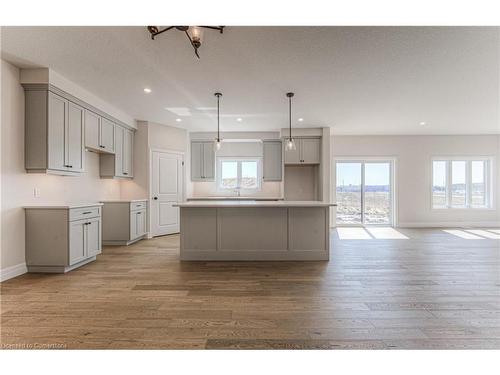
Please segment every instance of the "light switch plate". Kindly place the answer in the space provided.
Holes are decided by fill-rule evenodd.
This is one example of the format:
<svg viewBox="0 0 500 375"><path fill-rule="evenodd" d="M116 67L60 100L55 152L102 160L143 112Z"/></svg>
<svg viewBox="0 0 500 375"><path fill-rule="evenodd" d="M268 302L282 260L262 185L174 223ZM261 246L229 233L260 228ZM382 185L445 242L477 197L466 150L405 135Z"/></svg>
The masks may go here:
<svg viewBox="0 0 500 375"><path fill-rule="evenodd" d="M33 190L33 194L35 198L39 198L40 196L40 189L35 187Z"/></svg>

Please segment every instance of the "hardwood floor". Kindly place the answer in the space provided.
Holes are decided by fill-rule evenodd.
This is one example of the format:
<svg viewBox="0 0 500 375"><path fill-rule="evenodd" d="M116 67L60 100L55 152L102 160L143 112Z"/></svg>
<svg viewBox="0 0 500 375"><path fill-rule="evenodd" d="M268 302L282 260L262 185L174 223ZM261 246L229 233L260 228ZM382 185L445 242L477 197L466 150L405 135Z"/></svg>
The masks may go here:
<svg viewBox="0 0 500 375"><path fill-rule="evenodd" d="M178 235L142 241L128 247L106 247L97 261L64 275L27 274L1 284L1 348L190 348L297 349L500 349L500 241L496 239L464 239L440 230L399 230L410 239L384 239L340 240L336 231L332 231L331 262L178 262Z"/></svg>

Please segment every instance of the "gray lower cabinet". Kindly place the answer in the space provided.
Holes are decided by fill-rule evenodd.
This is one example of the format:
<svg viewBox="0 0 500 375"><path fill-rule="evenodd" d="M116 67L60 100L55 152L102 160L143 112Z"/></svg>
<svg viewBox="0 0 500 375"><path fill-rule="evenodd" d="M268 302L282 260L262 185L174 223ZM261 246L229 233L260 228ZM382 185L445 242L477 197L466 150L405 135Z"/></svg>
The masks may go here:
<svg viewBox="0 0 500 375"><path fill-rule="evenodd" d="M26 88L25 93L25 170L30 173L50 173L66 175L74 175L84 171L84 108L57 94L45 89L33 90Z"/></svg>
<svg viewBox="0 0 500 375"><path fill-rule="evenodd" d="M66 206L25 207L26 223L26 263L29 272L64 273L96 259L96 255L101 253L102 232L101 217L101 204L74 207Z"/></svg>
<svg viewBox="0 0 500 375"><path fill-rule="evenodd" d="M282 142L279 140L263 140L263 181L282 181L283 164L282 161Z"/></svg>
<svg viewBox="0 0 500 375"><path fill-rule="evenodd" d="M191 141L191 181L214 181L215 177L215 158L214 143L211 141Z"/></svg>
<svg viewBox="0 0 500 375"><path fill-rule="evenodd" d="M147 236L147 215L148 211L146 198L143 200L131 200L103 201L103 245L128 245L137 241Z"/></svg>
<svg viewBox="0 0 500 375"><path fill-rule="evenodd" d="M321 137L296 137L295 140L296 150L284 151L285 157L285 164L320 164L321 158Z"/></svg>
<svg viewBox="0 0 500 375"><path fill-rule="evenodd" d="M114 129L114 138L115 154L102 154L100 157L100 173L101 177L114 178L114 177L129 178L133 178L133 146L134 132L121 126L116 125Z"/></svg>
<svg viewBox="0 0 500 375"><path fill-rule="evenodd" d="M107 119L89 110L85 110L85 148L93 151L107 153L115 153L115 142L114 138L115 128L115 124Z"/></svg>

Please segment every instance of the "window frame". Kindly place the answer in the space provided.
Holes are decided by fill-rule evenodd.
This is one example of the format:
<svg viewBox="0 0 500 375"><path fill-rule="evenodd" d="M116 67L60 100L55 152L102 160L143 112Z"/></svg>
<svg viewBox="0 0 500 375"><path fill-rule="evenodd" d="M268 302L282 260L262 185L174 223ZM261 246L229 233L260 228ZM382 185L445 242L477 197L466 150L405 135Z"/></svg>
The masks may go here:
<svg viewBox="0 0 500 375"><path fill-rule="evenodd" d="M494 172L494 158L482 156L446 156L442 157L431 157L430 192L430 204L432 210L494 210L493 194L494 188L493 183L495 179ZM452 161L465 161L465 183L466 187L465 198L465 205L457 206L452 205L452 193L451 189L452 185ZM472 205L472 162L479 161L484 162L483 174L485 189L485 205ZM434 206L434 162L445 162L445 166L446 174L445 179L446 183L445 190L445 198L446 204L443 206Z"/></svg>
<svg viewBox="0 0 500 375"><path fill-rule="evenodd" d="M252 194L261 191L262 187L262 157L239 157L221 156L217 157L216 180L216 187L218 192L229 192L240 191L240 193ZM243 188L241 187L242 171L242 162L257 162L257 186L255 189ZM225 188L221 186L222 180L222 162L237 162L237 188Z"/></svg>

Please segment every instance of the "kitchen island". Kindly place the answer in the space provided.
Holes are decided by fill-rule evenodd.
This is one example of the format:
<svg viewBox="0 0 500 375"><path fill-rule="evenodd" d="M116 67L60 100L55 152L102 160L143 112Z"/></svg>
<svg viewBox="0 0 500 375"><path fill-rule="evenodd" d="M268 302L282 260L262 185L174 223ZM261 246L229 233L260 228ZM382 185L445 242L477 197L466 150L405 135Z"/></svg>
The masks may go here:
<svg viewBox="0 0 500 375"><path fill-rule="evenodd" d="M329 209L333 204L317 201L266 201L226 200L212 201L191 201L174 205L180 208L180 260L221 261L241 261L284 260L298 261L303 260L329 260Z"/></svg>

